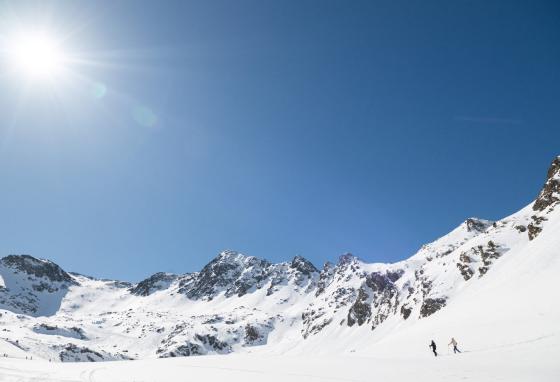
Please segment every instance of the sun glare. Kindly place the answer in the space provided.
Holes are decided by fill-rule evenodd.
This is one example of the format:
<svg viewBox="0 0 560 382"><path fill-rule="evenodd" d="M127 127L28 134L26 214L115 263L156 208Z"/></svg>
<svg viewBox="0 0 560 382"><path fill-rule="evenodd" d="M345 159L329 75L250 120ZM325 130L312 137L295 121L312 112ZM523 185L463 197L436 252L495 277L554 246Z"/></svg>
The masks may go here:
<svg viewBox="0 0 560 382"><path fill-rule="evenodd" d="M64 68L65 62L65 55L59 43L54 37L42 32L37 32L18 35L10 41L7 54L14 70L29 78L36 79L42 79L51 78L61 73Z"/></svg>

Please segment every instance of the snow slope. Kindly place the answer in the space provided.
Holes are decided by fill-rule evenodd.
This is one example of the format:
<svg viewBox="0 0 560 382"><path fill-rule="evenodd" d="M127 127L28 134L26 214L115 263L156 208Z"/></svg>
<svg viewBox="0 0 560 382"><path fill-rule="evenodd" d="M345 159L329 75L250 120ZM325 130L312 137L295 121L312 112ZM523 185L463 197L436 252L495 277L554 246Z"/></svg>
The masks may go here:
<svg viewBox="0 0 560 382"><path fill-rule="evenodd" d="M294 381L323 380L363 381L378 377L387 380L455 380L560 381L560 293L556 285L560 263L560 157L553 160L544 186L534 203L497 222L471 218L443 237L422 247L413 257L395 264L367 264L350 255L342 256L337 264L326 264L321 271L299 256L289 263L275 264L226 250L199 272L184 275L156 274L136 285L66 273L51 263L26 257L2 259L0 271L5 287L0 289L1 318L0 354L7 353L11 357L0 359L0 380L55 380L146 381L206 379ZM447 344L453 335L465 353L451 356ZM74 363L61 365L58 361L128 360L100 364ZM434 358L427 345L434 338L441 356ZM156 359L191 355L207 356Z"/></svg>

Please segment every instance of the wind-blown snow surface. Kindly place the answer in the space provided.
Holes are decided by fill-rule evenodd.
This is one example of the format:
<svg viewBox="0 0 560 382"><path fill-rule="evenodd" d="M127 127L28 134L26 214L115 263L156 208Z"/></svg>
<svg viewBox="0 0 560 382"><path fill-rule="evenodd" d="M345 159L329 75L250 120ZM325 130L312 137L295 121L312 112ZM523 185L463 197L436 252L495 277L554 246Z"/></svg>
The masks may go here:
<svg viewBox="0 0 560 382"><path fill-rule="evenodd" d="M227 380L232 381L342 381L401 380L556 381L560 379L560 293L555 282L560 272L560 159L554 160L547 181L536 201L513 215L496 222L470 218L447 235L423 247L410 259L394 264L368 264L348 255L318 271L301 257L280 265L226 251L199 272L185 275L157 274L136 285L67 274L53 264L30 258L3 258L0 270L5 288L0 288L0 338L0 352L11 356L0 360L0 380L143 381ZM464 353L452 356L447 344L453 335ZM434 338L441 356L435 359L427 345ZM61 363L57 361L89 361L134 359L101 363ZM207 354L203 357L155 358Z"/></svg>

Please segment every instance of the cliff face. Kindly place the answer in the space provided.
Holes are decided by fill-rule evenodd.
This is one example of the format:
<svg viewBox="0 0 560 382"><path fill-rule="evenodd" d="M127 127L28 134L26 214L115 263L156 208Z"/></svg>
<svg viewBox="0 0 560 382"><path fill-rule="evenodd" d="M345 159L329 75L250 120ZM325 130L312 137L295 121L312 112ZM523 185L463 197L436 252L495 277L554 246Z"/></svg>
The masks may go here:
<svg viewBox="0 0 560 382"><path fill-rule="evenodd" d="M533 205L533 211L543 211L549 207L554 207L560 200L560 156L553 160L547 173L547 178L545 183L541 191L538 196Z"/></svg>
<svg viewBox="0 0 560 382"><path fill-rule="evenodd" d="M531 241L538 236L542 231L544 222L548 221L548 215L553 211L560 201L560 157L556 157L551 164L547 173L546 181L536 200L533 204L532 208L535 214L531 216L531 222L527 225L528 236Z"/></svg>

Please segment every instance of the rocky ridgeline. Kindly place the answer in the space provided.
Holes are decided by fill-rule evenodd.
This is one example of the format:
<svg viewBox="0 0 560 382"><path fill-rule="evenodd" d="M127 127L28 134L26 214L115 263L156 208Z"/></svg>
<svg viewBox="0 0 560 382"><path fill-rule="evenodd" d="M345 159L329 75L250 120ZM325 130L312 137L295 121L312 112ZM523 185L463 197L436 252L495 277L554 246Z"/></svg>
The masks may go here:
<svg viewBox="0 0 560 382"><path fill-rule="evenodd" d="M311 298L311 302L302 308L300 325L302 339L318 334L328 326L335 324L351 327L367 325L373 330L393 316L408 319L414 315L418 319L430 316L446 305L446 297L432 292L433 276L424 270L432 261L430 256L412 270L403 263L398 266L384 265L375 270L351 254L342 255L336 265L327 262L320 272L311 262L298 255L289 263L273 264L265 260L231 251L223 251L199 272L182 275L159 272L128 288L130 294L140 299L159 293L166 295L182 295L191 300L209 304L218 296L228 299L238 299L254 293L263 293L265 299L275 298L275 294L287 287L298 296ZM122 328L123 334L130 335L142 327L137 336L139 341L149 337L150 333L161 333L162 337L155 352L158 357L170 357L230 353L237 346L246 347L266 344L268 336L286 317L266 313L248 305L226 314L193 316L176 324L171 330L156 326L158 313L145 321L154 323L147 326L140 321L135 321L133 311L126 312L116 325ZM11 256L2 260L16 272L24 272L27 278L49 280L51 286L42 292L61 290L60 286L82 288L76 280L53 263L35 259L29 256ZM111 359L126 359L127 354L102 351L92 346L70 343L56 347L61 361L95 361ZM33 331L40 334L79 339L87 343L89 339L82 328L41 324L33 327ZM478 271L482 276L500 251L490 243L487 247L477 248L470 258L477 256L479 263ZM489 225L484 221L470 219L464 223L466 229L479 233ZM445 250L430 252L433 256L445 257L451 253L449 247ZM26 314L35 314L36 308L24 309L19 306ZM29 301L20 294L12 297L16 300ZM463 275L470 273L461 268L457 273ZM107 317L114 313L102 313Z"/></svg>
<svg viewBox="0 0 560 382"><path fill-rule="evenodd" d="M76 284L76 282L71 275L66 272L58 265L48 260L38 259L28 255L9 255L0 260L3 266L13 269L16 272L21 272L37 279L44 279L45 281L66 283L69 284Z"/></svg>
<svg viewBox="0 0 560 382"><path fill-rule="evenodd" d="M532 207L535 214L531 216L532 221L527 225L527 229L529 240L532 240L538 236L543 229L543 224L548 220L547 215L554 210L560 201L560 156L554 159L549 168L546 181L542 189Z"/></svg>
<svg viewBox="0 0 560 382"><path fill-rule="evenodd" d="M227 298L235 296L240 297L261 289L266 286L267 295L272 295L282 285L292 284L297 287L312 290L315 285L315 279L319 273L312 263L302 257L297 256L289 263L273 264L265 260L250 256L246 256L234 251L223 251L199 272L179 276L166 273L157 273L142 281L130 289L131 293L140 296L147 296L155 292L171 288L176 283L177 292L184 295L193 300L200 300L211 301L217 296L223 293Z"/></svg>
<svg viewBox="0 0 560 382"><path fill-rule="evenodd" d="M547 173L547 178L545 183L541 191L538 196L533 205L533 211L543 211L550 207L553 207L560 202L560 156L555 158L551 164Z"/></svg>
<svg viewBox="0 0 560 382"><path fill-rule="evenodd" d="M168 289L174 281L178 279L178 275L163 272L159 272L142 281L137 284L128 290L133 294L139 296L148 296L157 291Z"/></svg>

